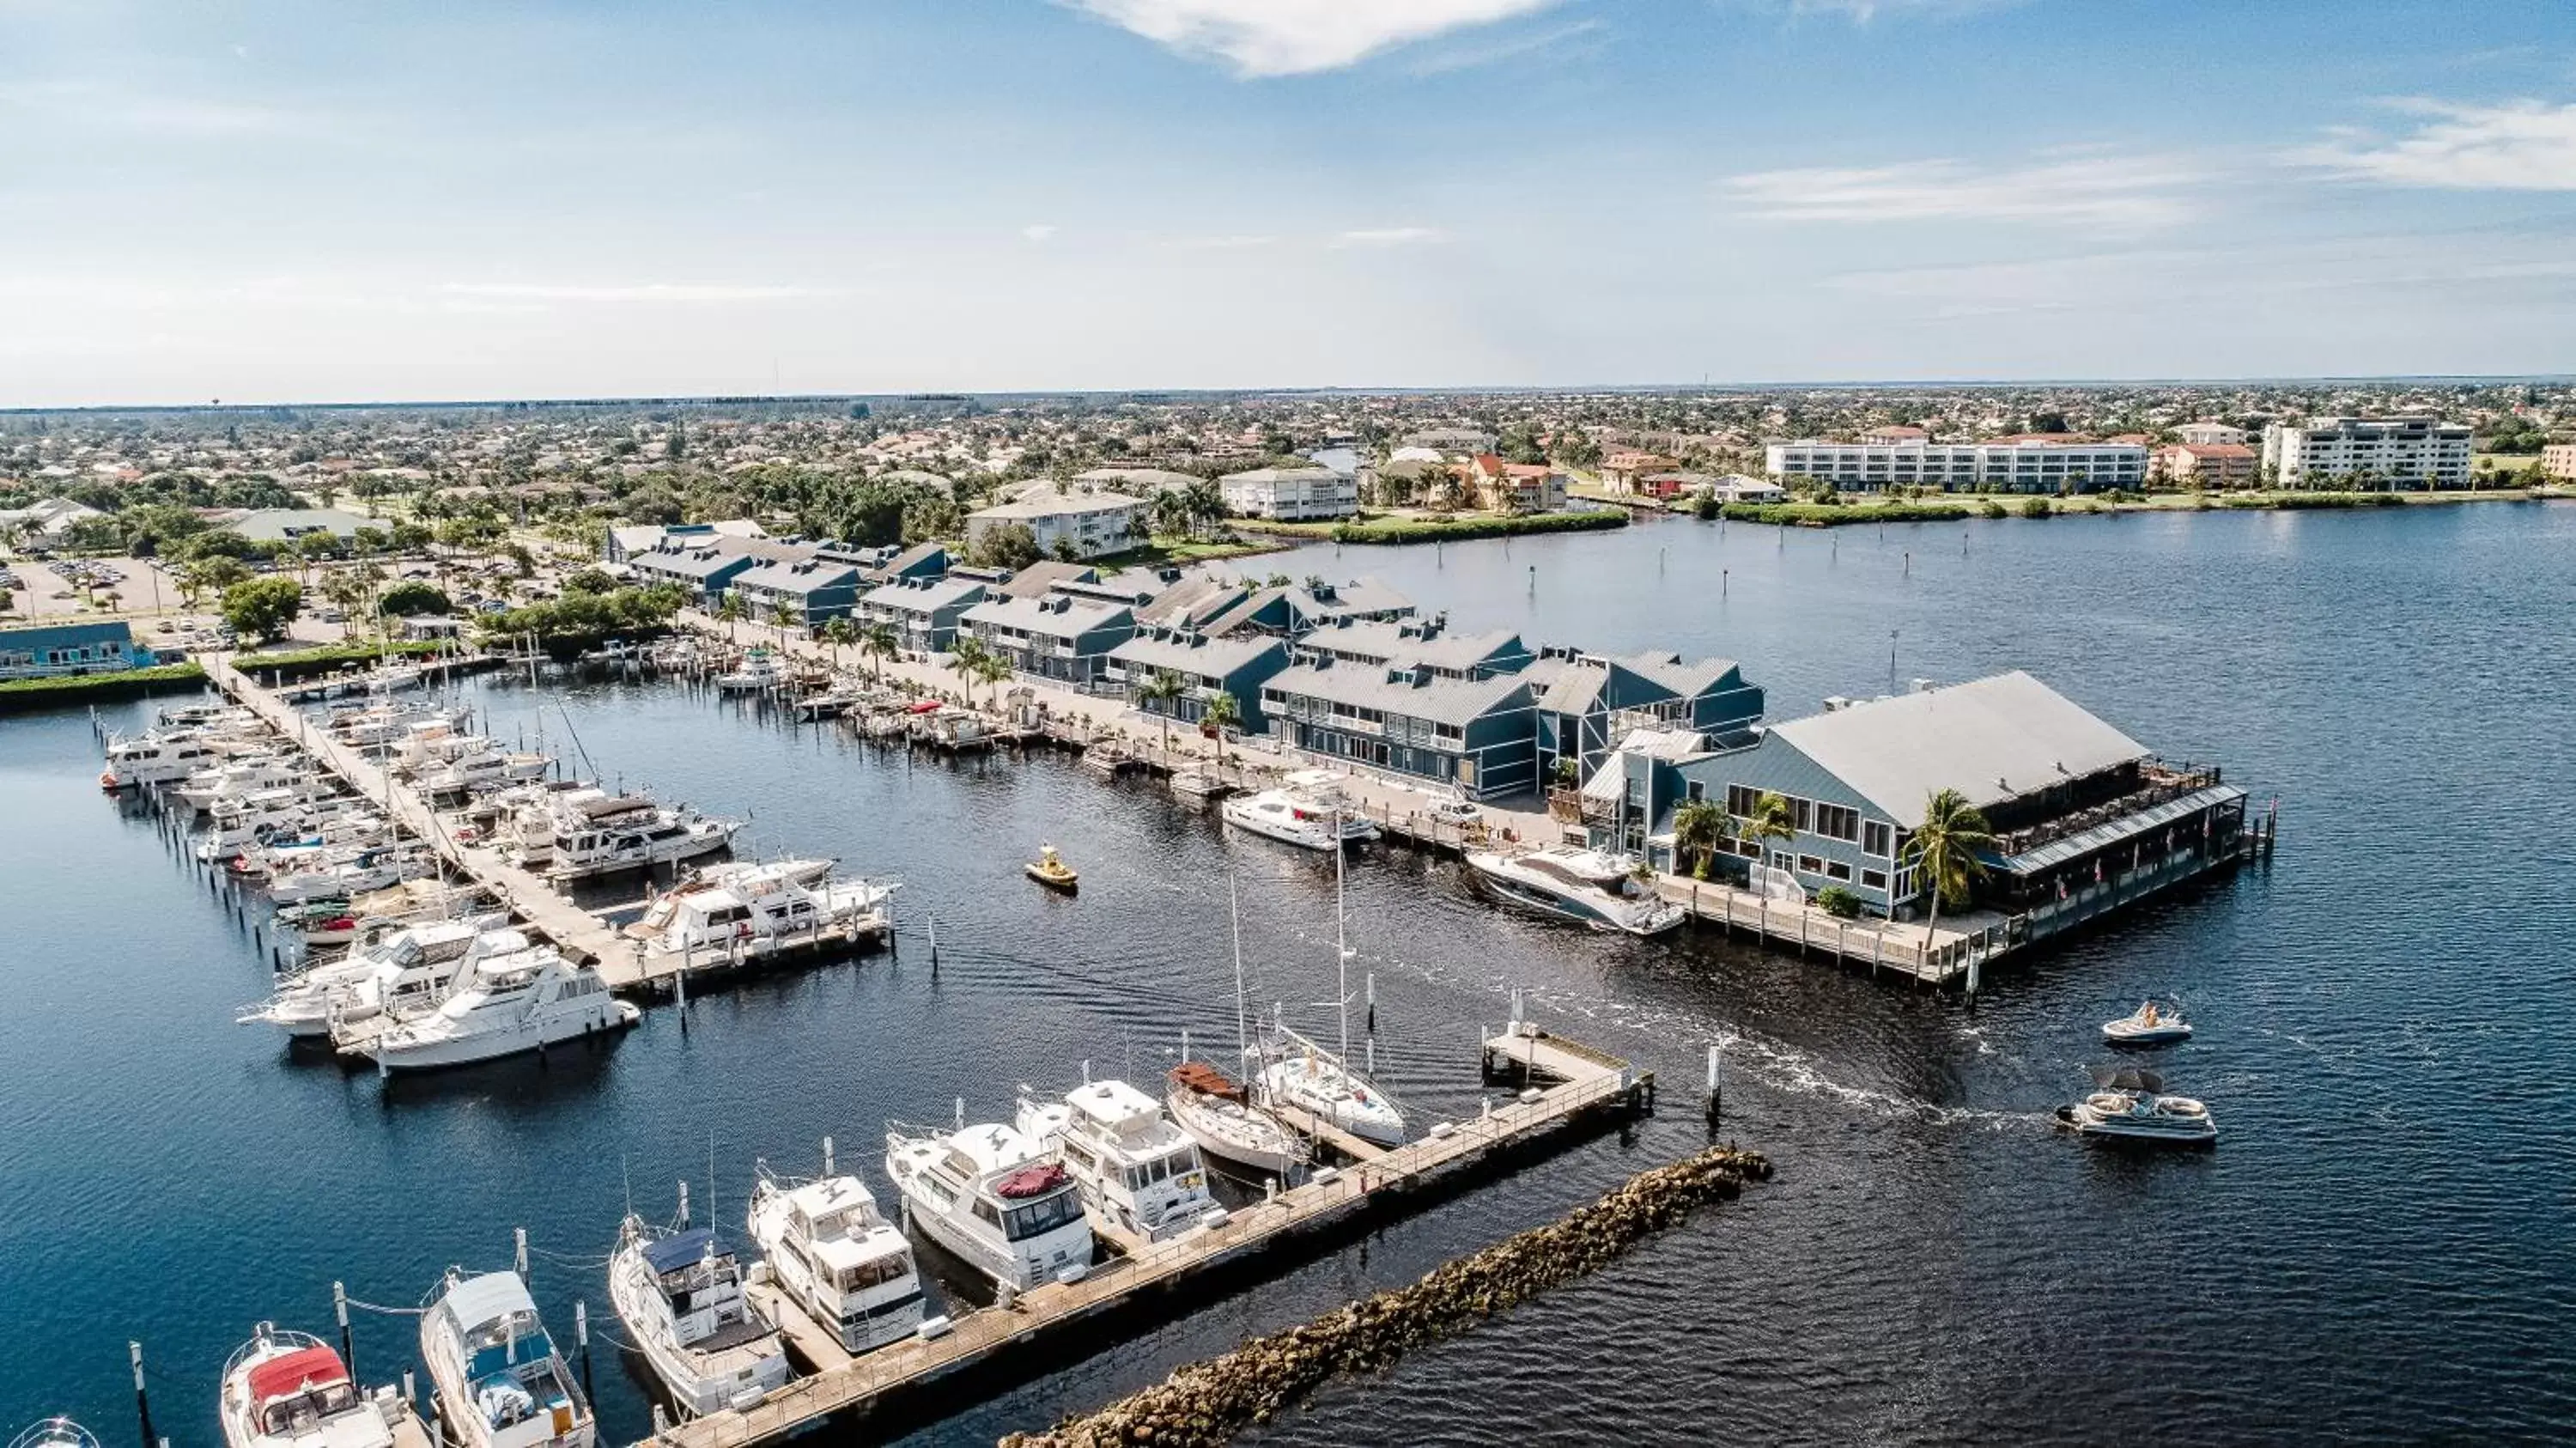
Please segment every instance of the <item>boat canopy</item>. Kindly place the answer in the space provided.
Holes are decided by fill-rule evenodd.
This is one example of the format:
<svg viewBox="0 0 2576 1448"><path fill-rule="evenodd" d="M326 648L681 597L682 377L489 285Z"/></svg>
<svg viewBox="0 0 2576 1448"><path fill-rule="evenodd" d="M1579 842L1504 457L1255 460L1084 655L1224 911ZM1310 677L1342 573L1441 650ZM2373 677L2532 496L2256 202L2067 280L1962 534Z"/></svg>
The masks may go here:
<svg viewBox="0 0 2576 1448"><path fill-rule="evenodd" d="M251 1366L248 1376L249 1397L254 1404L264 1404L277 1398L303 1393L313 1388L349 1381L349 1374L336 1353L330 1348L318 1345L292 1351Z"/></svg>
<svg viewBox="0 0 2576 1448"><path fill-rule="evenodd" d="M645 1259L656 1274L666 1274L695 1265L710 1255L721 1256L725 1253L712 1227L697 1227L649 1242L643 1248Z"/></svg>
<svg viewBox="0 0 2576 1448"><path fill-rule="evenodd" d="M1061 1165L1050 1162L1020 1168L999 1179L994 1185L995 1194L1006 1199L1024 1199L1043 1195L1064 1185L1070 1179Z"/></svg>
<svg viewBox="0 0 2576 1448"><path fill-rule="evenodd" d="M1170 1082L1187 1090L1215 1097L1242 1100L1243 1088L1220 1069L1206 1062L1186 1061L1172 1069L1169 1075Z"/></svg>

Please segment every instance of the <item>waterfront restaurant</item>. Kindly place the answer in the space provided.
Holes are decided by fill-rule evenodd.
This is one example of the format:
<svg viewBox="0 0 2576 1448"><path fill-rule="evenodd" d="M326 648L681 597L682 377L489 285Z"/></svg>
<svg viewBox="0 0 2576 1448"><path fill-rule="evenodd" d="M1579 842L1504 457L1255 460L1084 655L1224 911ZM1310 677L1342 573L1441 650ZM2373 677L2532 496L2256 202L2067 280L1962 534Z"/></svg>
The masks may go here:
<svg viewBox="0 0 2576 1448"><path fill-rule="evenodd" d="M1322 759L1344 761L1407 777L1451 785L1468 798L1483 800L1534 791L1538 780L1532 746L1530 683L1515 673L1472 679L1442 677L1427 665L1335 663L1327 656L1282 670L1263 686L1259 699L1275 733L1290 747Z"/></svg>
<svg viewBox="0 0 2576 1448"><path fill-rule="evenodd" d="M1677 872L1674 812L1688 801L1715 801L1738 827L1764 794L1787 801L1796 832L1784 840L1731 839L1720 846L1715 874L1740 883L1765 861L1802 891L1849 889L1867 911L1909 919L1923 907L1926 884L1901 861L1934 793L1954 789L1984 814L1996 837L1976 892L1980 904L2010 912L2045 906L2120 876L2154 878L2165 864L2217 859L2233 848L2245 825L2245 790L2224 784L2215 768L2168 767L2137 742L2023 671L1827 708L1826 712L1685 750L1624 748L1610 756L1581 789L1581 824L1596 847L1636 851L1657 868Z"/></svg>
<svg viewBox="0 0 2576 1448"><path fill-rule="evenodd" d="M100 621L0 627L0 681L93 674L153 666L158 661L153 649L132 639L128 624L122 621Z"/></svg>

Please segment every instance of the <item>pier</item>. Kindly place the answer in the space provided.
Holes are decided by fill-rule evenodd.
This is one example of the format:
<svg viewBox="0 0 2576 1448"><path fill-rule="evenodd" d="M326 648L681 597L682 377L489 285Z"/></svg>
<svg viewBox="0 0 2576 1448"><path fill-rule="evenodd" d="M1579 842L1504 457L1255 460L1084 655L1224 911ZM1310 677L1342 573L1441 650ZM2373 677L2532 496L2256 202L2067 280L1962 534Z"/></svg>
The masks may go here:
<svg viewBox="0 0 2576 1448"><path fill-rule="evenodd" d="M1518 1097L1464 1122L1433 1124L1421 1138L1348 1167L1319 1169L1308 1181L1229 1214L1225 1220L1096 1266L1078 1281L1044 1284L996 1306L965 1312L937 1337L918 1337L852 1358L830 1332L770 1292L762 1303L777 1310L790 1342L814 1371L751 1408L713 1413L673 1427L635 1448L741 1448L801 1431L831 1414L866 1410L892 1393L930 1383L987 1362L1008 1346L1055 1334L1160 1289L1178 1288L1197 1273L1287 1244L1289 1240L1397 1199L1436 1177L1595 1116L1636 1114L1653 1108L1654 1079L1615 1057L1549 1034L1526 1022L1514 1022L1482 1044L1487 1078L1530 1082Z"/></svg>

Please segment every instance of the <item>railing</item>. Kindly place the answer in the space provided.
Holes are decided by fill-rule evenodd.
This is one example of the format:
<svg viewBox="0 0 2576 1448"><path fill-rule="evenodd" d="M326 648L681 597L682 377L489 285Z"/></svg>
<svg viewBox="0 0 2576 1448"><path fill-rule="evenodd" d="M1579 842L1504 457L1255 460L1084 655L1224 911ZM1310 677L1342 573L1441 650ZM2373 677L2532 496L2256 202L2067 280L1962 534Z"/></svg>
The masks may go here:
<svg viewBox="0 0 2576 1448"><path fill-rule="evenodd" d="M2151 763L2144 772L2151 782L2147 787L2026 829L2000 834L1996 849L2009 858L2221 783L2221 771L2216 767L2168 767Z"/></svg>

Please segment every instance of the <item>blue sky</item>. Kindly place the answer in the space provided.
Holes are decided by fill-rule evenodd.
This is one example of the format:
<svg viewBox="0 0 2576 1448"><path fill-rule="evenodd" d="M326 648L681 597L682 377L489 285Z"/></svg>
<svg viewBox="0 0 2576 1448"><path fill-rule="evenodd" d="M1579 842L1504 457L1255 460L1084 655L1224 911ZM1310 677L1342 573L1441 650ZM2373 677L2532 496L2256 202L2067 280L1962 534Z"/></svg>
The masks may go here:
<svg viewBox="0 0 2576 1448"><path fill-rule="evenodd" d="M2576 371L2576 4L1989 0L857 0L830 4L0 0L0 405L949 389L1439 385Z"/></svg>

